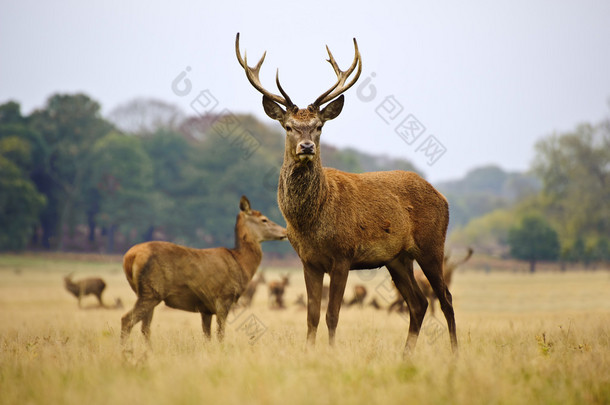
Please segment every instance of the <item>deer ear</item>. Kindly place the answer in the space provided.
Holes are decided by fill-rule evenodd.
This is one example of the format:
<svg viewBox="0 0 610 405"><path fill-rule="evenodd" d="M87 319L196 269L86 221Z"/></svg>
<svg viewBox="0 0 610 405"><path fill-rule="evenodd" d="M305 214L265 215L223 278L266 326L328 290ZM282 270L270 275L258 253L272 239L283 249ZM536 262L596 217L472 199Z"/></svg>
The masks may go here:
<svg viewBox="0 0 610 405"><path fill-rule="evenodd" d="M323 122L334 119L341 113L344 103L344 96L342 95L327 105L320 113L320 118Z"/></svg>
<svg viewBox="0 0 610 405"><path fill-rule="evenodd" d="M246 213L250 213L251 211L250 203L246 196L242 196L240 200L240 210Z"/></svg>
<svg viewBox="0 0 610 405"><path fill-rule="evenodd" d="M266 96L263 96L262 105L263 103L264 110L269 117L275 120L282 122L284 118L286 112L276 103Z"/></svg>

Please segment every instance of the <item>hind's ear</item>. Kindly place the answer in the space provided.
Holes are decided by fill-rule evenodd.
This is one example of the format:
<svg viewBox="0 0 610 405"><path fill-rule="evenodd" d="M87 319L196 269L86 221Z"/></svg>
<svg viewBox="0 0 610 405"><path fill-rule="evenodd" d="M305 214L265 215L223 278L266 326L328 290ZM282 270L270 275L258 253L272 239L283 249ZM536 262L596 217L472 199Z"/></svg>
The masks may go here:
<svg viewBox="0 0 610 405"><path fill-rule="evenodd" d="M240 210L246 213L251 213L251 208L250 203L246 196L242 196L240 200Z"/></svg>

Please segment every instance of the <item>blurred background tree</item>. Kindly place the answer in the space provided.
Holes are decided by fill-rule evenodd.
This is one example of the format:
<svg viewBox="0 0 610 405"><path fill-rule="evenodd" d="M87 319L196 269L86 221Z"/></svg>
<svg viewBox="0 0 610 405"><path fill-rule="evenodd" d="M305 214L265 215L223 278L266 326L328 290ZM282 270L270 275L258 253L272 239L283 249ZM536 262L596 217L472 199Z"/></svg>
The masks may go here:
<svg viewBox="0 0 610 405"><path fill-rule="evenodd" d="M536 261L544 260L553 261L559 257L560 247L557 233L543 217L529 215L522 218L520 224L511 228L508 235L508 241L511 256L517 259L528 261L530 264L530 272L535 272Z"/></svg>
<svg viewBox="0 0 610 405"><path fill-rule="evenodd" d="M99 103L84 94L54 94L41 108L24 117L17 103L9 102L0 106L0 250L36 248L120 253L134 243L156 239L167 240L195 247L232 246L234 242L233 229L240 196L246 194L256 208L278 223L284 223L276 203L277 182L284 151L284 134L250 115L186 115L176 106L159 100L139 98L123 104L112 110L107 119L101 116ZM561 260L563 264L594 266L610 259L610 119L596 125L584 124L567 133L548 136L537 142L531 172L508 172L495 165L473 168L463 179L434 184L449 200L451 213L449 243L457 248L473 247L478 254L504 258L517 257L527 260ZM402 169L423 173L408 160L371 155L350 148L342 149L323 144L323 165L353 172ZM525 248L534 246L520 230L526 225L542 229L546 226L556 231L560 247L559 255L524 253ZM277 254L294 254L288 242L264 244L265 251Z"/></svg>
<svg viewBox="0 0 610 405"><path fill-rule="evenodd" d="M84 198L88 172L90 167L91 151L93 144L112 129L112 125L101 117L99 104L84 94L67 95L57 94L49 98L44 108L33 112L28 119L30 127L41 136L44 143L44 154L41 158L40 165L33 178L39 190L45 194L49 203L41 218L42 232L42 245L47 248L63 249L63 233L66 229L72 234L84 216Z"/></svg>
<svg viewBox="0 0 610 405"><path fill-rule="evenodd" d="M558 231L562 247L562 259L574 262L588 262L594 259L592 255L597 246L602 249L610 233L610 146L610 126L607 121L597 126L586 124L579 125L573 132L560 135L553 135L536 143L536 158L533 164L533 172L541 179L543 186L540 201L542 210Z"/></svg>
<svg viewBox="0 0 610 405"><path fill-rule="evenodd" d="M30 177L30 173L35 169L37 161L41 160L42 150L40 137L28 127L27 119L22 116L19 104L10 102L0 106L0 250L12 250L16 251L24 249L32 237L39 222L39 216L46 204L46 198L38 189Z"/></svg>

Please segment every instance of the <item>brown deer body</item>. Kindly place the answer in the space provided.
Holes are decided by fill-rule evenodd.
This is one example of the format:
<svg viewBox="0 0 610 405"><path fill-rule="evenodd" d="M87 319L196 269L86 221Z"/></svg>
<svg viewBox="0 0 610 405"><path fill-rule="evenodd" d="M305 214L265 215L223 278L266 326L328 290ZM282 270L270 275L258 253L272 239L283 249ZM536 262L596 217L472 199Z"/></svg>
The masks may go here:
<svg viewBox="0 0 610 405"><path fill-rule="evenodd" d="M365 286L361 285L358 285L354 286L353 296L351 300L346 305L351 306L357 304L361 307L363 306L365 298L366 298L367 294L367 290Z"/></svg>
<svg viewBox="0 0 610 405"><path fill-rule="evenodd" d="M307 305L304 296L304 294L299 294L294 302L294 305L297 306L298 309L306 309Z"/></svg>
<svg viewBox="0 0 610 405"><path fill-rule="evenodd" d="M75 281L72 280L71 275L69 275L63 278L66 290L75 296L78 300L78 306L81 307L81 302L82 298L88 295L94 295L97 299L101 307L105 307L101 297L103 292L106 287L106 283L100 278L88 278Z"/></svg>
<svg viewBox="0 0 610 405"><path fill-rule="evenodd" d="M121 341L124 343L134 325L142 320L142 332L149 341L151 322L155 306L164 301L167 306L174 308L201 314L203 331L207 339L211 337L211 317L216 314L218 327L217 333L219 340L223 339L226 318L232 305L244 291L252 278L262 259L262 250L260 245L261 241L286 239L286 230L268 219L258 211L252 210L247 199L242 197L235 227L235 249L224 248L194 249L167 242L149 242L133 246L125 255L123 265L127 280L137 296L137 300L132 310L122 317Z"/></svg>
<svg viewBox="0 0 610 405"><path fill-rule="evenodd" d="M386 266L403 297L409 304L411 319L404 354L411 352L415 346L428 304L414 278L413 259L419 263L437 295L448 324L452 349L457 351L457 336L451 295L443 279L442 269L445 237L449 218L448 200L416 173L400 171L353 174L329 168L323 168L319 152L322 127L326 121L336 118L342 110L345 97L341 94L354 84L363 68L355 39L355 58L349 69L341 72L329 49L329 60L338 78L336 83L304 110L294 105L275 77L281 96L265 91L258 77L265 55L252 69L239 52L239 33L236 40L236 55L250 83L263 94L263 106L268 116L280 122L286 132L285 152L278 185L278 204L286 220L288 238L303 263L308 302L307 321L307 341L314 344L319 322L323 275L329 272L330 280L329 302L326 317L330 345L334 343L340 308L349 271L355 269L366 269ZM357 74L345 83L357 67Z"/></svg>
<svg viewBox="0 0 610 405"><path fill-rule="evenodd" d="M289 275L285 275L279 280L274 280L268 283L268 294L270 307L276 309L285 309L284 301L284 297L285 289L289 284Z"/></svg>
<svg viewBox="0 0 610 405"><path fill-rule="evenodd" d="M244 307L248 307L251 305L252 301L257 289L260 284L265 284L265 279L263 274L260 271L255 278L250 282L244 292L241 296L238 303Z"/></svg>

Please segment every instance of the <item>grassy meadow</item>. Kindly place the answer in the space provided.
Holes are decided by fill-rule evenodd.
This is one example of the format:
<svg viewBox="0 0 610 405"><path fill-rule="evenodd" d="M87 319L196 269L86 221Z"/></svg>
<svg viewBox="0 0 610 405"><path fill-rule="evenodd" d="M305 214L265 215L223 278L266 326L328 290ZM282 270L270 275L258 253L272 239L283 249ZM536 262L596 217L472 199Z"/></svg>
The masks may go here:
<svg viewBox="0 0 610 405"><path fill-rule="evenodd" d="M119 346L120 318L135 302L135 296L125 281L118 258L22 255L4 255L0 257L0 404L190 404L211 403L234 404L392 404L396 403L513 404L519 403L610 404L610 276L608 272L541 273L537 274L485 273L458 269L452 286L460 344L459 357L451 356L445 321L437 307L436 319L428 313L415 353L408 361L401 358L408 327L408 317L367 306L342 308L335 349L329 348L323 314L315 349L305 349L306 313L292 303L305 290L301 270L293 269L284 311L268 309L266 289L258 289L252 307L232 312L224 343L203 341L199 315L166 308L162 303L156 309L152 326L152 349L148 349L136 325L126 351ZM108 285L103 297L108 305L119 297L126 306L122 309L100 309L91 295L83 300L83 309L78 308L76 299L64 290L62 277L73 270L75 279L94 275L103 277ZM365 284L368 290L367 303L374 295L384 307L394 296L386 270L351 273L345 297L351 298L353 284ZM268 282L290 269L266 269Z"/></svg>

